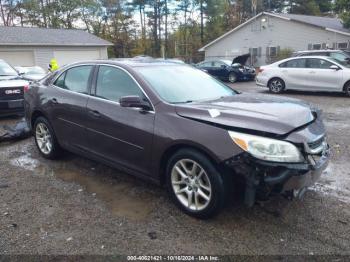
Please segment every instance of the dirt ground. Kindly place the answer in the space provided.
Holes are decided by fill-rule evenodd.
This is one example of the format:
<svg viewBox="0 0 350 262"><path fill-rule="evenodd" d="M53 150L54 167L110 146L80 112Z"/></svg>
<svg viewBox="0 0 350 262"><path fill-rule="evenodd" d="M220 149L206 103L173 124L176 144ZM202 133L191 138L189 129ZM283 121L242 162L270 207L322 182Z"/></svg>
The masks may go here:
<svg viewBox="0 0 350 262"><path fill-rule="evenodd" d="M248 209L239 201L235 201L214 219L203 221L186 216L171 203L163 189L87 159L68 153L60 161L48 161L40 157L31 138L18 142L0 144L0 254L126 254L130 255L159 254L188 254L293 255L316 255L333 254L350 255L350 99L340 94L309 94L292 92L283 95L307 100L323 109L325 121L329 134L329 142L332 148L332 161L319 183L309 190L301 201L289 201L283 198L275 198L266 203ZM266 93L265 89L256 86L253 82L236 84L232 86L241 92ZM18 119L0 119L0 126L6 123L15 123Z"/></svg>

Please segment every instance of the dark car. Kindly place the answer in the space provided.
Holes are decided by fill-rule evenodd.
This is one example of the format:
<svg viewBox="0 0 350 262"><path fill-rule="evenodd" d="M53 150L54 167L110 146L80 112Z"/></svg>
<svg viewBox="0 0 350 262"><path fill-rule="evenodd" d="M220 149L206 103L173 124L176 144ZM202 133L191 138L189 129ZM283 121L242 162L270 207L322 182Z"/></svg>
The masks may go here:
<svg viewBox="0 0 350 262"><path fill-rule="evenodd" d="M216 60L204 61L196 65L196 67L219 79L223 81L229 81L230 83L234 83L238 81L254 80L256 75L255 69L250 66L246 66L245 64L250 55L247 54L242 56L236 57L233 61L227 60Z"/></svg>
<svg viewBox="0 0 350 262"><path fill-rule="evenodd" d="M304 56L325 56L333 58L341 62L341 63L345 63L350 64L350 53L346 51L340 50L309 50L307 51L301 51L295 52L293 53L293 57Z"/></svg>
<svg viewBox="0 0 350 262"><path fill-rule="evenodd" d="M239 94L211 76L191 66L160 62L112 61L93 61L68 65L39 82L33 83L25 94L25 117L33 131L36 144L40 152L45 158L54 159L65 149L103 163L148 180L167 186L171 197L184 212L193 216L203 218L210 217L218 212L227 198L235 182L245 181L245 203L249 206L253 205L257 196L267 197L273 193L284 193L288 194L302 192L319 178L328 163L328 146L326 140L326 133L320 112L302 101L265 95Z"/></svg>
<svg viewBox="0 0 350 262"><path fill-rule="evenodd" d="M4 61L4 60L0 60L0 115L3 116L12 115L20 113L24 114L23 113L23 96L24 90L28 88L28 82L21 79L16 70Z"/></svg>

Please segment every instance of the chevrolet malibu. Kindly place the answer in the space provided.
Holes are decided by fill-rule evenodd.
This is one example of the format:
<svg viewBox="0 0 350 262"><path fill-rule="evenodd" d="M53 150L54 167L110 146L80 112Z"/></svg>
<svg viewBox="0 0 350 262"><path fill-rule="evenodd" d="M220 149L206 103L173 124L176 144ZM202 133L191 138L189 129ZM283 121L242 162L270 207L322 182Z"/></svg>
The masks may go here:
<svg viewBox="0 0 350 262"><path fill-rule="evenodd" d="M303 101L262 95L252 95L238 93L202 71L186 65L154 61L93 61L69 65L38 82L32 84L25 94L25 117L33 131L36 145L43 158L56 159L65 149L114 167L131 174L167 186L171 199L186 213L197 218L207 218L217 214L231 194L235 184L244 182L244 200L247 206L252 206L257 198L278 194L300 195L319 178L328 163L328 147L321 112Z"/></svg>

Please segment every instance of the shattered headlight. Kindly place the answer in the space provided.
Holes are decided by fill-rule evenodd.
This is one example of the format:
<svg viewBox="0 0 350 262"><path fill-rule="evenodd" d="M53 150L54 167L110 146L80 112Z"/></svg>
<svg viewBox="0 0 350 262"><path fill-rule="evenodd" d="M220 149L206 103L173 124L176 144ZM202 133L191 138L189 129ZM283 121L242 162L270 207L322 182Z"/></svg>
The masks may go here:
<svg viewBox="0 0 350 262"><path fill-rule="evenodd" d="M295 163L305 161L301 153L296 146L291 143L284 141L273 139L252 135L230 131L228 133L236 145L237 145L245 151L249 153L256 158L263 160L276 162Z"/></svg>

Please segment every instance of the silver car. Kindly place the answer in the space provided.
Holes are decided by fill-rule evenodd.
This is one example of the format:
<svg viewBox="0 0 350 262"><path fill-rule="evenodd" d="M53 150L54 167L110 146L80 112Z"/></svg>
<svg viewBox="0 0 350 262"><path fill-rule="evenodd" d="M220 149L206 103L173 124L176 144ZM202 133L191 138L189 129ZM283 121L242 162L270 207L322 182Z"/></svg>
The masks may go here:
<svg viewBox="0 0 350 262"><path fill-rule="evenodd" d="M350 64L328 57L312 56L307 56L305 57L296 57L282 60L267 66L263 66L257 71L259 72L256 78L257 85L270 88L268 89L273 93L280 93L286 90L318 91L337 92L343 92L350 96Z"/></svg>

